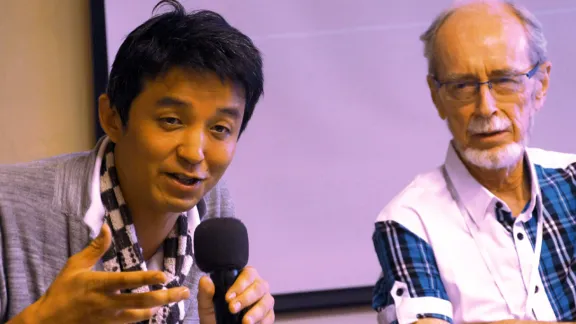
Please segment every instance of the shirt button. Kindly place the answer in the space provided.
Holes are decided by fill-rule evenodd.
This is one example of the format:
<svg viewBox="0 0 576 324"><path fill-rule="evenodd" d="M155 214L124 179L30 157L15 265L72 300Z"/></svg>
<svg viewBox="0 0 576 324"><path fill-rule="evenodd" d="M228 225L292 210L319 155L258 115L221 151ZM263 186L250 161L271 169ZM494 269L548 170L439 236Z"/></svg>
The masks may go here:
<svg viewBox="0 0 576 324"><path fill-rule="evenodd" d="M517 233L517 239L519 240L523 240L524 236L522 233Z"/></svg>
<svg viewBox="0 0 576 324"><path fill-rule="evenodd" d="M396 295L398 296L402 296L404 291L402 288L400 288L396 291Z"/></svg>
<svg viewBox="0 0 576 324"><path fill-rule="evenodd" d="M533 292L538 293L539 289L539 287L537 286L535 286L535 291Z"/></svg>

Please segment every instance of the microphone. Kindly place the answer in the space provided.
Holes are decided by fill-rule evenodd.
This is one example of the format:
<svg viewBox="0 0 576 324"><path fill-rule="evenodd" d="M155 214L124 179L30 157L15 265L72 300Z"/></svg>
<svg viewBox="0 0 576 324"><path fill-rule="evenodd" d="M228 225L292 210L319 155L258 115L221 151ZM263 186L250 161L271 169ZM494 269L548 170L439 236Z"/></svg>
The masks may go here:
<svg viewBox="0 0 576 324"><path fill-rule="evenodd" d="M217 324L241 324L243 316L249 309L245 309L233 315L229 310L228 304L225 299L225 295L236 279L243 268L247 265L249 254L249 246L247 230L243 223L239 220L234 218L212 218L203 221L198 225L194 233L194 255L197 266L204 272L209 274L215 286L215 293L213 299Z"/></svg>

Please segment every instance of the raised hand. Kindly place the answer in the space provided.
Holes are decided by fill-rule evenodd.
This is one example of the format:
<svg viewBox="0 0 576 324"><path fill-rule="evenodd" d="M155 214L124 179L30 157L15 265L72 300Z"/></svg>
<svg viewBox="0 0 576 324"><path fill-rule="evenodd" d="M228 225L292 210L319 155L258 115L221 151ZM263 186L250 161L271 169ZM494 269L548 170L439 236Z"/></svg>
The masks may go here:
<svg viewBox="0 0 576 324"><path fill-rule="evenodd" d="M121 272L101 272L92 270L95 264L100 260L111 244L111 233L106 223L102 228L100 234L83 250L72 256L46 292L38 301L26 309L9 323L56 323L60 324L73 323L132 323L148 319L153 316L160 306L189 298L190 293L187 288L181 287L136 294L120 294L119 290L163 283L168 279L163 272L155 271Z"/></svg>

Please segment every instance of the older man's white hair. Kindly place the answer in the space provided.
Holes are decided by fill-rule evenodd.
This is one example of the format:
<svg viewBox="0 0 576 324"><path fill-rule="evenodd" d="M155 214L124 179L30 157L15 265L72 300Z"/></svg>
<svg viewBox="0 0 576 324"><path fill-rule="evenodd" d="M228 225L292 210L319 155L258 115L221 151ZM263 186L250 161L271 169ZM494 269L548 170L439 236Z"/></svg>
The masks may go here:
<svg viewBox="0 0 576 324"><path fill-rule="evenodd" d="M438 31L445 21L458 10L470 4L484 3L497 6L503 5L508 7L511 11L520 21L524 25L530 50L530 58L534 63L547 61L547 42L544 35L542 25L534 15L524 7L509 0L462 0L455 1L453 5L439 14L434 20L427 30L419 37L424 44L424 55L428 61L428 72L432 75L436 74L435 45L436 38Z"/></svg>

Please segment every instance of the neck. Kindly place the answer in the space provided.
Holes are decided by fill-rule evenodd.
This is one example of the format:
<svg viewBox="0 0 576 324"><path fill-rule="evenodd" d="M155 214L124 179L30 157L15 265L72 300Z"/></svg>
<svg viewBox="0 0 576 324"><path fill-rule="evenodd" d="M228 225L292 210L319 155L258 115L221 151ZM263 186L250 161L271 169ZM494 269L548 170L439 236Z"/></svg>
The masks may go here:
<svg viewBox="0 0 576 324"><path fill-rule="evenodd" d="M492 192L497 192L520 193L524 191L522 189L526 182L524 175L523 158L517 164L509 168L499 169L484 169L468 163L465 163L468 170L475 179L486 188Z"/></svg>
<svg viewBox="0 0 576 324"><path fill-rule="evenodd" d="M179 215L180 214L164 214L151 212L149 209L143 208L133 208L134 204L131 205L127 197L126 202L130 209L139 244L142 249L144 260L147 261L152 257L161 246L168 235L173 228Z"/></svg>
<svg viewBox="0 0 576 324"><path fill-rule="evenodd" d="M178 218L178 214L161 212L157 210L145 203L146 200L141 198L138 191L131 187L127 181L123 181L123 174L119 172L120 183L127 184L121 187L123 197L131 215L139 245L142 249L144 260L147 261L152 257L161 246L168 235L174 226ZM122 169L116 169L119 171Z"/></svg>
<svg viewBox="0 0 576 324"><path fill-rule="evenodd" d="M530 181L529 173L524 169L524 157L522 157L519 162L510 168L498 169L483 169L464 161L465 166L473 177L484 187L491 192L497 197L506 203L511 210L514 216L518 215L531 198Z"/></svg>
<svg viewBox="0 0 576 324"><path fill-rule="evenodd" d="M159 211L155 208L147 203L148 199L142 199L138 183L130 182L126 173L124 172L122 155L120 151L116 149L114 155L116 168L123 197L127 206L130 211L139 245L142 249L144 260L147 261L152 257L161 246L177 221L178 214L170 213Z"/></svg>

